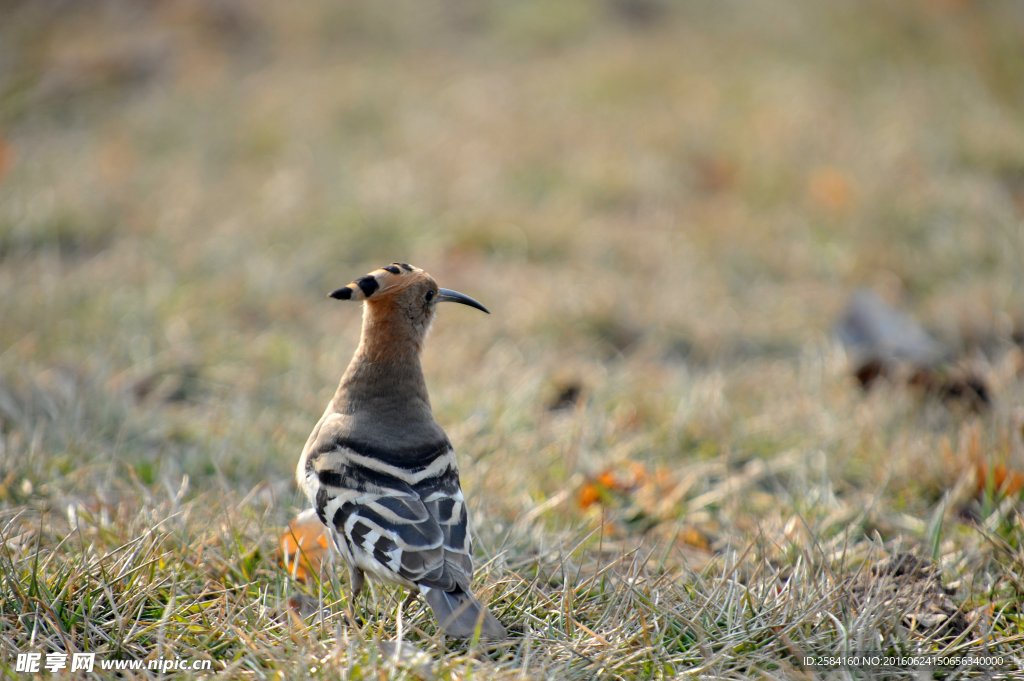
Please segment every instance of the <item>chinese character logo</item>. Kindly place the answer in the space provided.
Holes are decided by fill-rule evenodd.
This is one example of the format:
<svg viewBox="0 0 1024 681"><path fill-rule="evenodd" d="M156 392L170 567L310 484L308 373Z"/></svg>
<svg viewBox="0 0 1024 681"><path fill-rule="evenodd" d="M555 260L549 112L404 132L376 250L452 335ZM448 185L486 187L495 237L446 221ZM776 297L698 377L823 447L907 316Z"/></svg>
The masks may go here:
<svg viewBox="0 0 1024 681"><path fill-rule="evenodd" d="M92 672L93 670L95 659L95 653L74 653L72 656L72 662L71 671L80 671Z"/></svg>
<svg viewBox="0 0 1024 681"><path fill-rule="evenodd" d="M19 653L17 656L15 671L33 673L39 672L40 668L40 664L42 653Z"/></svg>

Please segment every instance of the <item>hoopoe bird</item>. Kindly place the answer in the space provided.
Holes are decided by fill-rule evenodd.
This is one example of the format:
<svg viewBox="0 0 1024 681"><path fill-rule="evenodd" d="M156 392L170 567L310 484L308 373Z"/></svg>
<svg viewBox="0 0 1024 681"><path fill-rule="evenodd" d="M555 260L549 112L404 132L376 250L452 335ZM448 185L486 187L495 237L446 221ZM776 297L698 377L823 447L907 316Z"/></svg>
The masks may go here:
<svg viewBox="0 0 1024 681"><path fill-rule="evenodd" d="M443 631L454 637L471 638L479 626L482 638L505 639L505 627L470 593L473 565L470 523L461 489L455 453L446 435L433 416L420 361L420 352L440 302L456 302L490 313L483 305L466 295L439 287L427 272L404 263L392 263L328 294L338 300L364 301L361 340L330 404L307 440L297 467L297 477L349 568L353 598L362 591L365 576L381 582L404 586L423 596Z"/></svg>

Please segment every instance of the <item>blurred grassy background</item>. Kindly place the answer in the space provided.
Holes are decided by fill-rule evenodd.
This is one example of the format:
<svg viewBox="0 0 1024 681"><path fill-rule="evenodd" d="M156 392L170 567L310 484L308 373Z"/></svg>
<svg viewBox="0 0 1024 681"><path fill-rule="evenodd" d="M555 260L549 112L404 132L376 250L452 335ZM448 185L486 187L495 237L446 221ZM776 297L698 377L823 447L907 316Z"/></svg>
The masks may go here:
<svg viewBox="0 0 1024 681"><path fill-rule="evenodd" d="M115 508L140 491L172 499L188 474L186 499L209 492L265 498L278 525L304 503L290 479L302 444L332 394L359 337L360 312L323 294L389 261L409 261L489 306L492 316L444 308L423 357L435 411L463 459L463 478L485 546L495 547L510 522L566 489L572 493L544 516L550 534L595 525L615 504L573 504L579 485L604 470L662 471L678 493L645 526L686 522L710 556L765 532L795 541L794 512L857 524L856 537L929 543L929 522L950 490L974 519L993 510L963 493L975 456L1021 468L1022 336L1024 321L1024 6L1011 0L719 1L676 3L660 0L308 2L4 0L0 5L0 494L5 514ZM893 384L864 395L829 334L851 291L865 285L906 309L988 380L994 405L981 416ZM750 483L746 493L704 497L751 461L797 456L782 481ZM989 558L967 520L937 555L956 555L954 572ZM1018 547L1014 516L1004 514L1006 542Z"/></svg>

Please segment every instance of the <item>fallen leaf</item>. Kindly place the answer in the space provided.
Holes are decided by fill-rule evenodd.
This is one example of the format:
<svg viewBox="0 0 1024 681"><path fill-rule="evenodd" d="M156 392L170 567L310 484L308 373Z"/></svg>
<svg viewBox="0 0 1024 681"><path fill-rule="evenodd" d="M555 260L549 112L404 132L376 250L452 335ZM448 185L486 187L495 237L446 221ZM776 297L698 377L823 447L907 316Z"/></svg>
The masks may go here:
<svg viewBox="0 0 1024 681"><path fill-rule="evenodd" d="M581 487L578 500L578 505L584 509L601 500L601 494L595 484L588 482Z"/></svg>
<svg viewBox="0 0 1024 681"><path fill-rule="evenodd" d="M589 477L580 489L578 503L581 508L586 508L597 502L609 502L616 498L632 497L650 478L645 466L637 462L630 462L625 471L611 467L606 468L595 476Z"/></svg>
<svg viewBox="0 0 1024 681"><path fill-rule="evenodd" d="M290 522L287 528L282 534L280 543L281 563L295 578L305 582L312 581L320 571L320 567L328 552L328 539L325 526L321 522L314 509L307 509Z"/></svg>

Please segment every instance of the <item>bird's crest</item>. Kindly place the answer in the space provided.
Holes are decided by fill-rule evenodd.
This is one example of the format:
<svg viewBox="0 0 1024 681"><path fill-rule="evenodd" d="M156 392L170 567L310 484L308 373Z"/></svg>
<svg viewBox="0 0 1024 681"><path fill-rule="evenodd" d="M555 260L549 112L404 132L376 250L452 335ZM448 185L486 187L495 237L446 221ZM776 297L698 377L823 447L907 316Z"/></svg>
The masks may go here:
<svg viewBox="0 0 1024 681"><path fill-rule="evenodd" d="M386 291L393 292L400 290L428 276L423 270L405 263L396 262L383 267L355 280L351 283L330 293L330 297L341 300L362 301Z"/></svg>

